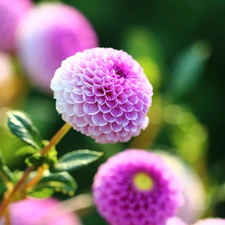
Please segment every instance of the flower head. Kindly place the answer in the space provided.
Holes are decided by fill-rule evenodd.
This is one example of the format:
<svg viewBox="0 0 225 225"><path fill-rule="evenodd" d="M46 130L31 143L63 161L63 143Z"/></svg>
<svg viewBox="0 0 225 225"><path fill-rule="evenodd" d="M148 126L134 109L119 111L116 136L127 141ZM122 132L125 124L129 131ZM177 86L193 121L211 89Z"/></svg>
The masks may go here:
<svg viewBox="0 0 225 225"><path fill-rule="evenodd" d="M217 218L209 218L207 219L201 220L196 222L194 225L225 225L225 219Z"/></svg>
<svg viewBox="0 0 225 225"><path fill-rule="evenodd" d="M177 217L172 217L168 219L166 223L166 225L188 225L186 223L179 218Z"/></svg>
<svg viewBox="0 0 225 225"><path fill-rule="evenodd" d="M50 87L50 82L56 70L61 64L63 60L79 51L98 46L97 36L91 24L83 14L74 8L64 4L58 3L44 3L36 6L25 16L18 29L17 36L18 53L22 64L28 76L33 83L35 85L46 92L51 92Z"/></svg>
<svg viewBox="0 0 225 225"><path fill-rule="evenodd" d="M161 158L152 153L142 150L131 149L120 153L112 157L105 163L101 165L94 179L93 188L94 201L100 214L108 221L110 225L165 225L167 219L173 216L182 202L182 200L180 184L170 169L166 166Z"/></svg>
<svg viewBox="0 0 225 225"><path fill-rule="evenodd" d="M184 198L184 204L179 209L179 211L177 215L187 223L190 224L197 220L201 216L205 209L206 205L206 197L203 183L197 173L180 158L177 156L161 150L154 152L158 155L163 158L166 163L174 172L180 180L182 184L183 188L182 194ZM195 193L194 195L192 194Z"/></svg>
<svg viewBox="0 0 225 225"><path fill-rule="evenodd" d="M152 101L152 87L139 64L129 55L125 52L121 50L117 50L110 48L93 48L76 54L63 61L62 65L56 72L52 80L51 87L54 92L58 112L62 114L62 118L67 122L71 124L75 130L92 137L99 143L105 143L126 142L133 136L137 136L148 124L148 120L147 113Z"/></svg>
<svg viewBox="0 0 225 225"><path fill-rule="evenodd" d="M9 209L9 214L11 222L12 225L32 225L36 224L55 225L60 225L64 224L69 225L81 225L79 218L73 213L66 213L65 209L61 208L57 200L51 198L47 199L41 199L29 198L24 200L23 200L10 204ZM0 221L0 225L1 225L5 224L3 219L1 220Z"/></svg>
<svg viewBox="0 0 225 225"><path fill-rule="evenodd" d="M33 5L31 0L4 0L0 0L0 50L3 51L7 52L11 52L15 51L16 47L16 30L21 20L24 16L29 10L32 6Z"/></svg>

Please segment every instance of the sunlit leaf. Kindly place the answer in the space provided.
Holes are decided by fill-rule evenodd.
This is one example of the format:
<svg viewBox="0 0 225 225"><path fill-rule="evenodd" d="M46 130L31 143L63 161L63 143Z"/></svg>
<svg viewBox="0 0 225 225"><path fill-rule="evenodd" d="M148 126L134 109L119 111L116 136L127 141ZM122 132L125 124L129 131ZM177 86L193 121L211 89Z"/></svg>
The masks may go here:
<svg viewBox="0 0 225 225"><path fill-rule="evenodd" d="M35 190L34 190L30 192L29 193L30 196L37 198L47 198L53 196L54 192L55 192L54 188L40 188Z"/></svg>
<svg viewBox="0 0 225 225"><path fill-rule="evenodd" d="M20 112L16 111L11 111L9 112L8 113L8 125L12 133L28 144L32 146L36 149L41 149L42 144L41 143L41 137L38 130L32 123L28 117L24 114Z"/></svg>
<svg viewBox="0 0 225 225"><path fill-rule="evenodd" d="M4 182L9 181L13 180L12 179L12 173L11 171L5 163L3 156L0 150L0 176L3 180Z"/></svg>
<svg viewBox="0 0 225 225"><path fill-rule="evenodd" d="M86 150L78 150L71 152L68 153L59 158L58 162L55 166L54 171L69 171L79 169L93 162L103 155L103 153L89 150L84 149Z"/></svg>
<svg viewBox="0 0 225 225"><path fill-rule="evenodd" d="M36 192L44 189L46 192L50 193L50 190L59 191L65 194L67 194L71 196L74 195L75 192L77 188L77 185L74 179L69 173L65 172L55 173L51 173L47 171L43 176L42 178L32 191L36 191Z"/></svg>
<svg viewBox="0 0 225 225"><path fill-rule="evenodd" d="M36 153L38 151L36 149L31 146L23 146L17 150L15 154L17 156L24 156Z"/></svg>
<svg viewBox="0 0 225 225"><path fill-rule="evenodd" d="M194 90L195 86L196 87L200 80L202 75L208 59L210 55L210 51L209 47L206 43L202 41L198 41L190 46L179 54L176 58L173 64L172 69L172 76L169 78L170 82L168 88L168 90L176 100L180 98Z"/></svg>

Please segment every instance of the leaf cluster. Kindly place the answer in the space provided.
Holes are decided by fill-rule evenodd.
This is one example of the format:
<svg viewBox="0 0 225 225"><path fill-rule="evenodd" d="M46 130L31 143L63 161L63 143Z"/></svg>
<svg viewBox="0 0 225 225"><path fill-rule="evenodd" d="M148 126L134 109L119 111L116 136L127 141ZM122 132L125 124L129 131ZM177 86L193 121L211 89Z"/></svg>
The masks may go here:
<svg viewBox="0 0 225 225"><path fill-rule="evenodd" d="M10 111L8 114L8 126L12 133L27 144L15 152L16 156L25 156L25 162L28 167L32 167L34 171L28 176L27 184L32 183L32 180L35 180L38 175L38 168L44 168L43 174L34 185L29 186L25 191L25 194L40 198L48 197L53 195L55 191L59 191L63 193L71 196L75 193L77 186L75 179L68 172L80 169L88 165L98 159L102 154L101 152L93 151L85 149L72 151L58 158L55 146L51 148L49 152L45 155L42 154L42 149L49 144L49 141L43 140L38 129L33 124L29 118L24 113L17 111ZM0 197L2 200L4 193L18 181L18 171L12 172L7 166L1 154L0 155ZM20 176L20 178L22 173L21 171Z"/></svg>

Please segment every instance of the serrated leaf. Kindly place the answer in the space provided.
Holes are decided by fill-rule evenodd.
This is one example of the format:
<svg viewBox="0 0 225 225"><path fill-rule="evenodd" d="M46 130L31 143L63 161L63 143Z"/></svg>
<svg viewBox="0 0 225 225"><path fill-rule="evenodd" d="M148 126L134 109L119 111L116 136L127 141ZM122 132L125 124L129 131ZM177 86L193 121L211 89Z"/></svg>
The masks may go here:
<svg viewBox="0 0 225 225"><path fill-rule="evenodd" d="M18 156L24 156L36 153L38 151L36 149L31 146L24 146L20 148L16 151L15 155Z"/></svg>
<svg viewBox="0 0 225 225"><path fill-rule="evenodd" d="M47 189L51 189L55 191L60 191L65 194L74 195L75 192L77 188L77 185L74 179L69 173L65 172L55 173L51 173L47 171L39 182L35 187L33 191L36 191L44 188Z"/></svg>
<svg viewBox="0 0 225 225"><path fill-rule="evenodd" d="M82 168L82 167L86 166L91 163L98 159L99 157L103 155L103 153L89 150L77 150L68 153L59 158L58 162L55 166L54 171L70 171Z"/></svg>
<svg viewBox="0 0 225 225"><path fill-rule="evenodd" d="M55 191L53 188L39 188L41 189L36 189L28 193L30 196L37 198L47 198L53 196L53 195Z"/></svg>
<svg viewBox="0 0 225 225"><path fill-rule="evenodd" d="M8 125L12 133L28 144L32 146L36 149L38 149L40 150L42 146L41 141L41 137L39 132L37 128L33 125L31 121L26 115L21 112L15 111L11 111L9 112L8 113Z"/></svg>
<svg viewBox="0 0 225 225"><path fill-rule="evenodd" d="M172 73L172 74L168 88L168 90L176 100L179 99L193 90L199 82L203 73L203 70L210 55L210 51L209 47L205 42L201 41L197 41L197 42L193 44L179 54L176 58L173 64Z"/></svg>

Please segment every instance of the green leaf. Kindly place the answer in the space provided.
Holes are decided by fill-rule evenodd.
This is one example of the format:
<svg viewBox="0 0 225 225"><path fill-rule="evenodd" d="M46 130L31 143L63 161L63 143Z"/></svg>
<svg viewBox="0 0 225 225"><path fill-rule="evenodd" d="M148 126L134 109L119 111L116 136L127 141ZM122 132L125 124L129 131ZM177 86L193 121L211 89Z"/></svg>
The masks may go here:
<svg viewBox="0 0 225 225"><path fill-rule="evenodd" d="M37 128L33 125L31 121L26 115L21 112L15 111L9 111L8 114L8 125L12 133L28 144L32 146L36 149L38 149L40 150L42 146L41 141L41 137Z"/></svg>
<svg viewBox="0 0 225 225"><path fill-rule="evenodd" d="M0 202L3 197L6 190L7 192L7 186L6 184L7 182L12 180L12 173L8 167L6 165L2 154L0 150Z"/></svg>
<svg viewBox="0 0 225 225"><path fill-rule="evenodd" d="M5 192L7 189L6 183L5 182L2 178L1 175L1 171L0 174L0 201L1 201L3 197Z"/></svg>
<svg viewBox="0 0 225 225"><path fill-rule="evenodd" d="M182 52L177 56L172 69L172 75L170 78L170 83L168 87L168 90L176 100L180 98L194 90L195 86L196 87L200 80L202 75L208 59L210 55L210 51L209 47L205 42L201 41L197 41Z"/></svg>
<svg viewBox="0 0 225 225"><path fill-rule="evenodd" d="M67 194L71 196L74 195L75 192L77 188L77 185L74 179L69 173L65 172L55 173L51 173L48 171L46 171L42 178L32 191L37 191L35 192L45 189L48 193L50 190L59 191L65 194Z"/></svg>
<svg viewBox="0 0 225 225"><path fill-rule="evenodd" d="M12 181L12 173L10 169L9 169L5 163L3 156L0 150L0 175L1 179L5 182L8 181Z"/></svg>
<svg viewBox="0 0 225 225"><path fill-rule="evenodd" d="M91 163L96 160L101 156L103 155L103 153L89 150L75 150L77 151L70 152L64 155L60 158L59 158L58 162L55 166L54 171L67 171L76 170L81 168Z"/></svg>
<svg viewBox="0 0 225 225"><path fill-rule="evenodd" d="M36 153L38 151L36 149L31 146L24 146L20 148L16 151L15 155L18 156L24 156Z"/></svg>
<svg viewBox="0 0 225 225"><path fill-rule="evenodd" d="M53 195L55 191L53 188L41 188L34 190L28 193L30 196L37 198L47 198L53 196Z"/></svg>

